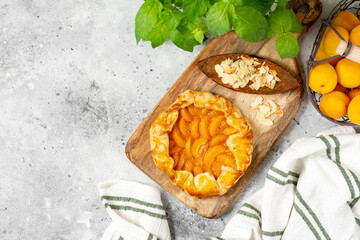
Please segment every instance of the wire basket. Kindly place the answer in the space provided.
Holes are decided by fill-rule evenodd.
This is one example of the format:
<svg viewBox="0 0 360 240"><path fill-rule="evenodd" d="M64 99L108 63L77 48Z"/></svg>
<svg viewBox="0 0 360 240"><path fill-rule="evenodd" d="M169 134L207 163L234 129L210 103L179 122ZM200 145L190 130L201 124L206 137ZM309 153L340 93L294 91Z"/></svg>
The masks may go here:
<svg viewBox="0 0 360 240"><path fill-rule="evenodd" d="M325 118L333 122L341 125L356 126L356 124L352 123L349 119L347 115L340 119L336 119L330 118L326 116L320 111L319 106L320 101L322 97L322 95L314 91L309 88L309 74L311 69L316 65L320 63L340 57L340 55L333 56L329 58L317 61L316 62L315 57L318 51L325 32L328 26L339 36L342 41L343 39L341 36L333 27L330 23L333 17L337 14L342 11L349 11L355 14L359 19L360 13L360 0L341 0L335 7L332 11L327 19L322 20L323 22L315 40L311 54L307 63L307 91L310 98L311 102L317 111ZM342 56L342 58L346 56L348 52Z"/></svg>

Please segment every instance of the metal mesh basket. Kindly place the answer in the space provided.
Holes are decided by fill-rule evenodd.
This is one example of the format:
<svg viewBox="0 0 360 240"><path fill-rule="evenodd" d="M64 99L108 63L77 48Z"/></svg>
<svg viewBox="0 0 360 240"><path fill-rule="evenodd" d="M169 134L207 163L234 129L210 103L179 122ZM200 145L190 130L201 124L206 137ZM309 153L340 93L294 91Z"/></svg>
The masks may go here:
<svg viewBox="0 0 360 240"><path fill-rule="evenodd" d="M322 95L310 89L308 83L310 70L316 65L323 62L339 57L339 55L333 56L329 58L317 61L314 59L317 53L327 27L329 27L334 30L337 35L342 39L341 35L333 28L330 23L333 17L337 14L342 11L349 11L355 14L359 19L360 13L360 0L343 0L338 3L332 11L327 19L324 19L321 27L319 31L315 40L313 48L309 59L307 63L307 91L311 101L316 110L324 117L329 120L338 124L343 125L356 126L349 120L348 115L340 119L333 119L326 116L320 111L319 106L320 101L322 97Z"/></svg>

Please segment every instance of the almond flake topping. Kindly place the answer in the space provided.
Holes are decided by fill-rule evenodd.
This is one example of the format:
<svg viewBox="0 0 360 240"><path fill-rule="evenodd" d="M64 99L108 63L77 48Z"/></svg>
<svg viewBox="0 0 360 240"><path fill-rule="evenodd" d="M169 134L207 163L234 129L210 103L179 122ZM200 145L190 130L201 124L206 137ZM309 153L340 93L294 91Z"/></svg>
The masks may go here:
<svg viewBox="0 0 360 240"><path fill-rule="evenodd" d="M280 108L273 100L269 99L263 99L263 97L259 96L258 95L250 105L252 109L257 110L256 115L256 120L261 124L266 126L270 126L274 124L274 120L270 119L269 118L273 116L280 117L282 117L284 113L283 112Z"/></svg>
<svg viewBox="0 0 360 240"><path fill-rule="evenodd" d="M223 84L230 84L234 88L244 88L250 82L251 82L249 86L252 90L257 90L262 87L267 87L271 89L275 88L276 82L280 81L279 77L277 77L277 73L275 70L271 70L268 66L265 65L265 61L261 62L256 58L251 58L243 56L234 62L233 60L229 58L223 61L219 64L215 65L215 70L220 78L221 76Z"/></svg>

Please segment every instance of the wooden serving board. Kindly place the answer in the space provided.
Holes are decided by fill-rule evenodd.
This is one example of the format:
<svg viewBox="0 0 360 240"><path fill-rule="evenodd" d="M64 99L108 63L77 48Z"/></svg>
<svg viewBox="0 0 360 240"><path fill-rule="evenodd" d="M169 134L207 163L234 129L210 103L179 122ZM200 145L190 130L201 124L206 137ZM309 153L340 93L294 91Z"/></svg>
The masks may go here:
<svg viewBox="0 0 360 240"><path fill-rule="evenodd" d="M126 153L128 157L135 165L163 188L200 215L209 218L216 218L223 214L253 175L265 158L273 146L290 123L297 113L300 107L303 95L303 85L295 59L280 59L275 49L275 38L258 43L248 43L239 38L237 34L232 31L225 35L218 37L212 39L159 102L148 115L136 130L127 143L126 148ZM242 178L223 196L218 196L202 199L190 196L172 182L167 174L156 167L153 160L150 149L149 136L149 130L152 123L161 112L175 101L179 94L188 89L202 91L209 91L215 94L223 96L228 99L241 110L245 117L249 119L254 129L253 148L252 162ZM256 111L251 109L250 104L257 95L253 95L234 91L224 87L207 78L198 67L196 63L200 60L212 56L227 53L243 53L260 57L265 58L277 64L292 74L298 80L300 87L283 93L272 95L263 95L264 98L269 98L275 101L284 112L283 116L276 119L273 126L268 126L260 125L255 119ZM305 2L314 2L310 0Z"/></svg>

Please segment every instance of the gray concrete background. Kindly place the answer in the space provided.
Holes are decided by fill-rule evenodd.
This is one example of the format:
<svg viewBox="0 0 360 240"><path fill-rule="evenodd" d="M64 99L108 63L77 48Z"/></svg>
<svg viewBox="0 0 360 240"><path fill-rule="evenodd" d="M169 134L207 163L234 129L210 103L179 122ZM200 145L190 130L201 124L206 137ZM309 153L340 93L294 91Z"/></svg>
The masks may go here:
<svg viewBox="0 0 360 240"><path fill-rule="evenodd" d="M182 51L169 42L153 50L148 42L141 42L137 47L134 35L134 17L143 1L119 0L64 0L60 1L30 0L0 0L0 7L0 194L0 239L100 239L104 230L110 223L108 215L101 203L96 184L105 180L121 179L138 181L160 188L174 239L197 239L220 234L226 224L243 202L263 185L268 168L297 138L310 136L336 125L324 119L314 110L306 95L299 113L267 157L255 175L225 214L220 218L211 220L200 217L161 188L128 161L124 152L126 142L138 125L205 45L199 46L191 53ZM301 52L298 63L303 65L308 57L319 22L301 40ZM335 1L324 1L324 15L329 13Z"/></svg>

